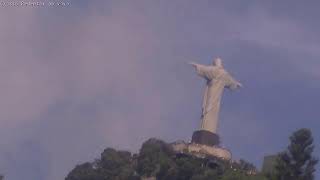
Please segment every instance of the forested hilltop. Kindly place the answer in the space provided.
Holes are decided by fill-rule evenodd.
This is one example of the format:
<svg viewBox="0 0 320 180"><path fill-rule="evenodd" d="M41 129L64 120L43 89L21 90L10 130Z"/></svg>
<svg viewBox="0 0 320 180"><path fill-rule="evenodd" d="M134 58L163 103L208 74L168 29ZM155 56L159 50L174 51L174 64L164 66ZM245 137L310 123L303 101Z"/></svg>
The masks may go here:
<svg viewBox="0 0 320 180"><path fill-rule="evenodd" d="M300 129L292 134L288 148L282 152L278 154L274 164L270 171L266 172L259 172L254 165L243 160L236 162L225 161L214 157L200 158L190 155L174 152L169 143L156 139L150 139L144 142L138 154L132 154L127 151L120 151L110 148L105 149L102 153L100 158L93 162L89 162L76 166L68 175L64 180L142 180L146 179L151 180L314 180L315 165L319 161L312 155L314 147L312 135L309 129Z"/></svg>

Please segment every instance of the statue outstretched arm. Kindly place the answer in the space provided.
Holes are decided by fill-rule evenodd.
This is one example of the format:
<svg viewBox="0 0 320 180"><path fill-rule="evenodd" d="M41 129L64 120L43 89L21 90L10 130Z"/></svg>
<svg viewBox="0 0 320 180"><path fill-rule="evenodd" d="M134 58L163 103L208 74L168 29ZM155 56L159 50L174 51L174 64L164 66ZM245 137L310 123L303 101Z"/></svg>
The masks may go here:
<svg viewBox="0 0 320 180"><path fill-rule="evenodd" d="M242 87L242 84L236 80L230 75L229 74L226 80L226 87L232 90L235 90Z"/></svg>
<svg viewBox="0 0 320 180"><path fill-rule="evenodd" d="M191 62L187 63L191 65L194 67L195 67L196 71L198 75L204 78L209 79L208 74L209 76L210 71L210 67L203 65Z"/></svg>

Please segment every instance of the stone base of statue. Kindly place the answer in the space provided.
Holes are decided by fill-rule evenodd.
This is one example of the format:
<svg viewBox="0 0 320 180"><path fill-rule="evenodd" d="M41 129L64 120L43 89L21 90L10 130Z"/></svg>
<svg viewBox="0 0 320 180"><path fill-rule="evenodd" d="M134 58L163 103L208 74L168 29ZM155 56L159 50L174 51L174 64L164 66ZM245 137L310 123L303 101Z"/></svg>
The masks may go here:
<svg viewBox="0 0 320 180"><path fill-rule="evenodd" d="M217 146L210 146L202 144L191 143L187 143L183 141L177 141L173 143L172 142L171 146L176 153L179 154L185 154L195 156L201 158L208 158L212 157L214 158L218 158L229 161L229 159L230 161L232 156L230 151L224 148Z"/></svg>
<svg viewBox="0 0 320 180"><path fill-rule="evenodd" d="M183 141L177 141L171 144L172 147L175 152L181 154L187 154L202 158L210 157L223 159L224 160L231 160L232 155L230 151L226 149L219 146L220 142L220 139L218 135L209 131L203 130L198 130L193 133L191 143L187 143Z"/></svg>
<svg viewBox="0 0 320 180"><path fill-rule="evenodd" d="M218 146L220 143L220 139L218 135L218 134L213 133L209 131L203 130L197 130L199 131L195 131L192 136L192 141L190 142L197 144L212 146Z"/></svg>

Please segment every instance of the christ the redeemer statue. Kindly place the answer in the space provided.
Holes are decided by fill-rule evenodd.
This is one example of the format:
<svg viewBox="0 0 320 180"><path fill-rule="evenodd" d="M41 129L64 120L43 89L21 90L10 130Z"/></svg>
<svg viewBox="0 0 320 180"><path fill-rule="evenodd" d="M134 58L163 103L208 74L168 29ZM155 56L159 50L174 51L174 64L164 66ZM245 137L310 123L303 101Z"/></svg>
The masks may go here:
<svg viewBox="0 0 320 180"><path fill-rule="evenodd" d="M213 64L207 66L194 63L189 63L195 67L197 74L205 79L206 81L205 93L204 93L202 109L201 122L201 126L200 131L208 131L214 134L217 134L217 129L219 116L220 104L222 95L225 88L233 90L243 86L238 82L224 69L221 58L216 58L213 62Z"/></svg>

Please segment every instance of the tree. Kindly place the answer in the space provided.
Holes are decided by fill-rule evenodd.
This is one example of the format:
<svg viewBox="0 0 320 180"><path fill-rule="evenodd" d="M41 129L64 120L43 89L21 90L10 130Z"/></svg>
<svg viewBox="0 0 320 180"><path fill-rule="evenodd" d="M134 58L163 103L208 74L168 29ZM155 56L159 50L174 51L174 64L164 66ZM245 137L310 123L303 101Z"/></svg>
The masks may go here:
<svg viewBox="0 0 320 180"><path fill-rule="evenodd" d="M131 153L126 151L120 151L110 148L105 149L99 158L93 162L76 166L67 176L66 180L137 180L151 177L160 180L211 180L215 179L224 180L264 180L262 177L247 173L251 170L255 170L255 167L251 164L243 160L238 163L233 163L214 157L201 158L188 154L182 154L174 152L171 145L160 140L152 138L144 142L138 154L131 155Z"/></svg>
<svg viewBox="0 0 320 180"><path fill-rule="evenodd" d="M222 177L221 180L268 180L264 176L260 174L256 175L250 175L240 170L230 169L226 171Z"/></svg>
<svg viewBox="0 0 320 180"><path fill-rule="evenodd" d="M148 177L149 177L153 176L158 178L156 179L163 179L167 176L167 172L169 172L172 176L172 173L176 173L174 171L174 165L175 165L172 159L172 158L174 154L172 148L166 143L160 140L152 138L152 139L147 140L142 146L139 153L137 163L137 171L140 175Z"/></svg>
<svg viewBox="0 0 320 180"><path fill-rule="evenodd" d="M238 163L236 162L232 164L234 168L235 168L245 173L250 174L255 174L257 171L256 167L253 164L246 161L242 159L240 159L240 161Z"/></svg>
<svg viewBox="0 0 320 180"><path fill-rule="evenodd" d="M138 179L135 174L135 164L133 161L133 157L130 152L124 151L117 151L111 148L107 148L101 155L101 158L92 163L85 163L81 165L76 166L75 169L70 172L66 179L67 180L105 180L109 179L116 180L134 180Z"/></svg>
<svg viewBox="0 0 320 180"><path fill-rule="evenodd" d="M85 164L78 165L69 173L65 180L103 180L103 176L96 171L93 167L91 163L83 163Z"/></svg>
<svg viewBox="0 0 320 180"><path fill-rule="evenodd" d="M286 151L279 154L277 160L275 170L276 168L275 177L273 177L277 180L313 180L314 178L315 166L318 161L312 154L314 150L313 139L311 131L308 129L300 129L293 133L290 137L290 143Z"/></svg>
<svg viewBox="0 0 320 180"><path fill-rule="evenodd" d="M106 179L122 180L125 179L134 179L135 169L133 161L133 158L130 152L126 151L118 151L114 149L110 148L108 148L104 150L104 151L101 155L100 159L96 161L96 168L99 173Z"/></svg>

